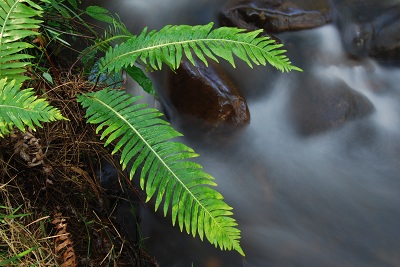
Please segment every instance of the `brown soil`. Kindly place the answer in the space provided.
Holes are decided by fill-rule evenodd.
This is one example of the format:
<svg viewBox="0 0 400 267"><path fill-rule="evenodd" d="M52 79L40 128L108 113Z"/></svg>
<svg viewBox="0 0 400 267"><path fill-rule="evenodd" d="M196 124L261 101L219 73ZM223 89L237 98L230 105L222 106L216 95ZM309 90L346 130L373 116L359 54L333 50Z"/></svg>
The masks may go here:
<svg viewBox="0 0 400 267"><path fill-rule="evenodd" d="M21 260L17 266L29 266L32 260L40 266L106 266L157 266L155 260L151 258L140 244L140 239L137 243L129 241L120 234L119 226L112 214L112 208L109 204L109 195L100 185L96 172L99 168L100 160L106 158L110 162L114 162L108 151L99 140L94 127L85 123L84 111L76 101L76 94L98 89L86 81L82 75L70 75L66 72L58 74L58 84L50 85L44 80L33 80L33 84L38 94L45 96L53 106L58 107L69 120L43 124L43 128L23 133L17 130L7 137L0 140L0 205L15 208L22 206L19 212L29 215L13 220L6 220L2 223L8 223L3 233L10 230L16 222L32 235L42 248L42 258L34 253L29 254L29 259ZM8 244L4 239L0 244L0 249L13 249L19 241ZM121 171L119 177L123 180L129 180ZM10 212L2 207L1 214Z"/></svg>

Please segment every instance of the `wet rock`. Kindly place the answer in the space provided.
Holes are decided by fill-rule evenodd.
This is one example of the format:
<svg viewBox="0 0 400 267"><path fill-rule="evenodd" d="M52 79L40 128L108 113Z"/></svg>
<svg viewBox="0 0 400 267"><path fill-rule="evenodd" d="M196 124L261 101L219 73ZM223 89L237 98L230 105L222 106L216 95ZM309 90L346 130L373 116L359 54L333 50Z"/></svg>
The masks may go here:
<svg viewBox="0 0 400 267"><path fill-rule="evenodd" d="M167 91L164 95L172 111L172 119L177 119L181 121L181 125L190 127L194 126L196 130L200 129L207 132L226 127L236 129L248 124L250 120L250 113L246 101L240 94L235 85L222 68L217 64L210 62L208 67L198 59L196 61L196 66L194 66L186 59L182 61L180 68L175 73L169 72L167 80Z"/></svg>
<svg viewBox="0 0 400 267"><path fill-rule="evenodd" d="M359 23L353 22L344 26L343 30L341 31L342 39L345 51L352 57L359 58L367 57L371 48L371 41L373 33L373 26L369 23Z"/></svg>
<svg viewBox="0 0 400 267"><path fill-rule="evenodd" d="M290 100L290 115L295 125L297 131L302 135L307 136L316 134L333 129L353 120L365 117L374 110L372 103L362 94L352 89L346 84L342 82L336 82L331 84L316 80L306 83L300 88L296 88Z"/></svg>
<svg viewBox="0 0 400 267"><path fill-rule="evenodd" d="M369 51L369 55L375 58L387 61L400 61L400 6L397 6L396 8L389 11L384 14L376 19L373 24L374 32L373 38L371 44L371 50Z"/></svg>
<svg viewBox="0 0 400 267"><path fill-rule="evenodd" d="M331 5L329 0L297 0L299 1L291 0L286 1L284 0L235 0L228 3L221 12L220 18L223 25L230 26L234 26L251 30L259 29L263 29L268 33L277 33L285 31L292 31L312 28L324 25L331 21Z"/></svg>
<svg viewBox="0 0 400 267"><path fill-rule="evenodd" d="M349 55L357 58L361 58L369 56L384 61L400 61L400 4L393 1L384 0L379 4L374 1L366 1L354 0L352 1L336 1L335 6L334 19L340 31L344 48Z"/></svg>

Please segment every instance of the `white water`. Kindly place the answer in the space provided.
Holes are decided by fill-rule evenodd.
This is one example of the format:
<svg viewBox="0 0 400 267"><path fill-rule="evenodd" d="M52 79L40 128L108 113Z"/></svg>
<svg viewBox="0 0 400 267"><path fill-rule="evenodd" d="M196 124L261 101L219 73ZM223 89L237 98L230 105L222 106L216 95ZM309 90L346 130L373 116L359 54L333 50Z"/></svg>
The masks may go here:
<svg viewBox="0 0 400 267"><path fill-rule="evenodd" d="M234 209L235 216L242 231L242 245L247 257L241 258L236 252L220 252L205 242L194 240L170 226L170 219L165 220L152 216L152 207L145 215L142 224L144 242L162 266L219 266L281 266L400 266L400 68L382 66L370 59L356 62L347 58L342 49L337 30L334 26L326 26L314 30L294 33L306 43L291 47L290 55L301 54L306 48L313 52L311 58L294 57L293 62L304 68L304 73L279 74L268 68L257 68L253 71L240 67L234 71L230 69L235 75L248 77L248 85L241 83L245 90L251 90L250 86L264 86L267 93L247 98L252 118L249 127L233 142L219 146L187 140L202 155L198 161L217 179L218 189ZM376 109L372 114L362 119L351 121L336 129L309 137L298 136L288 115L289 98L293 86L301 86L306 79L318 79L327 82L341 80L370 99ZM140 25L146 25L156 29L167 23L191 23L190 16L180 9L193 10L188 1L131 1L115 1L116 10L128 9L139 10ZM136 31L135 17L128 11L121 13L122 19ZM209 11L215 10L218 2L214 2ZM197 6L204 7L203 2L198 2Z"/></svg>

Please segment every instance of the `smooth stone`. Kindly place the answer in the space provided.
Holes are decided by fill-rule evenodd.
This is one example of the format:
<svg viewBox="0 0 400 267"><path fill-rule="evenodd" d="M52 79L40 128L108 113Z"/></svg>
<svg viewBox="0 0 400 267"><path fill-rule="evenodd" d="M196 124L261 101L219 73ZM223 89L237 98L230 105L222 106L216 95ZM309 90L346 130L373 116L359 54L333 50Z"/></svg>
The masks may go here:
<svg viewBox="0 0 400 267"><path fill-rule="evenodd" d="M198 59L195 60L196 66L185 58L175 73L169 71L167 77L166 93L162 93L170 109L170 115L172 120L176 119L183 128L190 129L193 127L193 131L209 132L226 128L230 130L241 128L249 123L250 119L250 113L246 101L241 95L232 80L221 66L210 60L208 67Z"/></svg>
<svg viewBox="0 0 400 267"><path fill-rule="evenodd" d="M362 1L358 0L348 1L340 1L336 0L335 5L334 20L340 31L343 45L345 50L351 57L360 58L371 57L386 62L398 62L400 58L400 3L396 3L386 0L379 4L373 1Z"/></svg>

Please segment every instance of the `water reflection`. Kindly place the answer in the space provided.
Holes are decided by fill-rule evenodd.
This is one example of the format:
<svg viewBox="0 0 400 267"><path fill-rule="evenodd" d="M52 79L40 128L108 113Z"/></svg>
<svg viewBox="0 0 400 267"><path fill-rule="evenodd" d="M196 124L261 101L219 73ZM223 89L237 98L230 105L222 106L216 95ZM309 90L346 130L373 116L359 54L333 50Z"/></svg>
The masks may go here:
<svg viewBox="0 0 400 267"><path fill-rule="evenodd" d="M240 64L237 70L229 69L236 77L248 77L248 82L241 83L244 92L249 91L248 103L252 117L251 124L233 143L217 146L209 142L199 142L187 140L202 156L199 160L206 170L216 177L219 191L226 197L226 201L233 207L242 232L242 245L247 255L245 259L233 252L220 252L208 244L179 233L177 229L170 227L169 219L163 219L153 215L151 207L145 213L142 225L146 244L163 266L219 266L400 266L400 115L400 68L393 66L383 66L369 58L352 60L343 49L338 29L331 25L320 28L279 36L285 43L293 62L304 69L304 73L280 74L268 68L256 68L255 72ZM305 137L297 133L290 115L290 97L295 86L313 86L312 78L327 82L340 81L367 97L374 107L374 113L321 133ZM115 11L126 10L120 15L133 31L146 25L156 29L167 23L207 23L223 1L200 1L195 4L191 1L112 1ZM251 93L255 86L269 93Z"/></svg>

